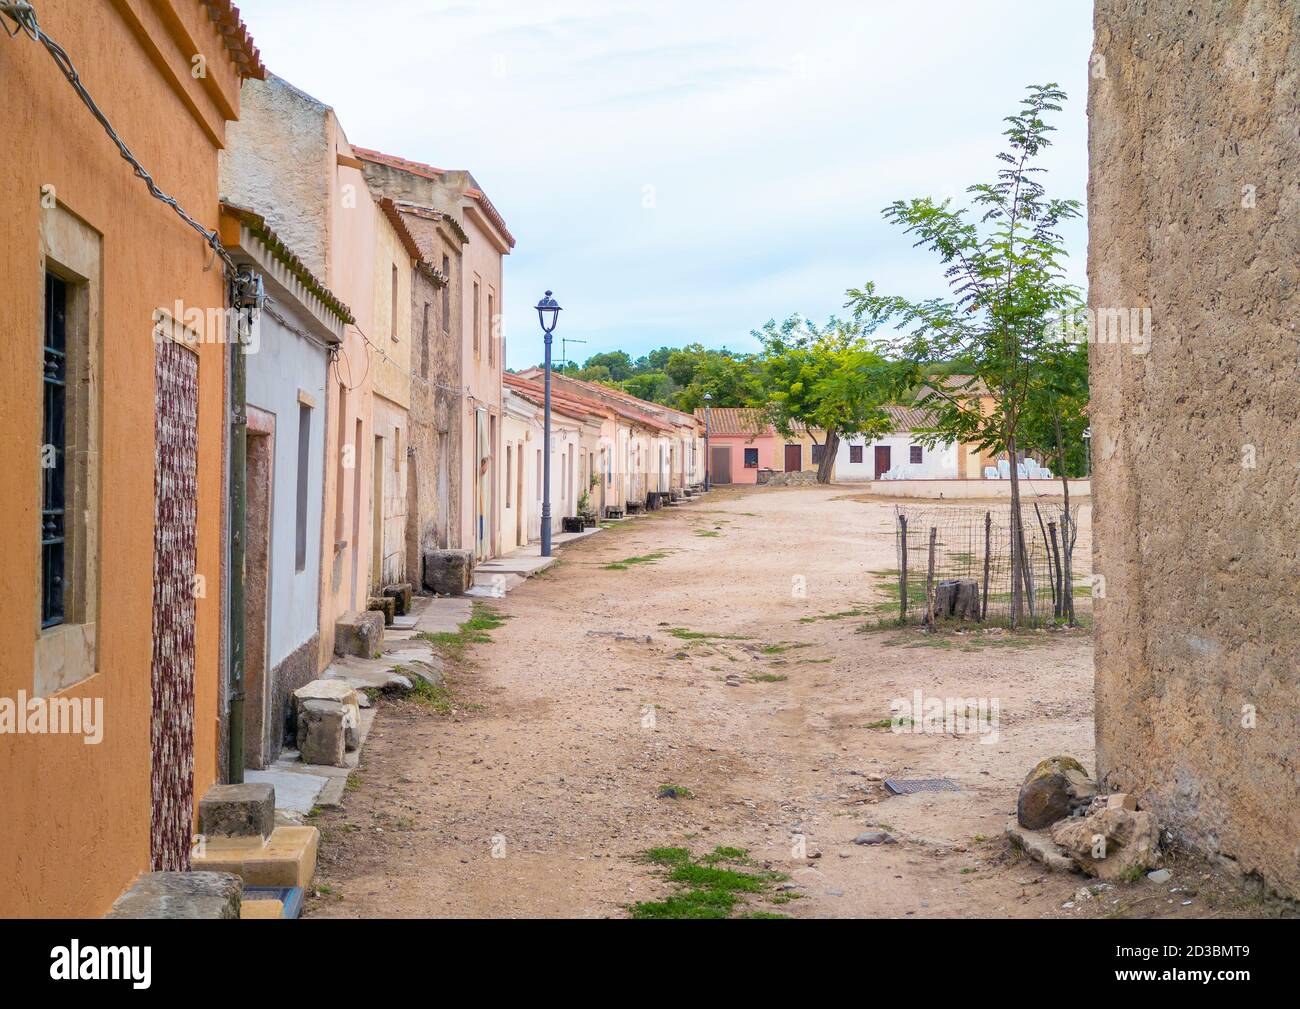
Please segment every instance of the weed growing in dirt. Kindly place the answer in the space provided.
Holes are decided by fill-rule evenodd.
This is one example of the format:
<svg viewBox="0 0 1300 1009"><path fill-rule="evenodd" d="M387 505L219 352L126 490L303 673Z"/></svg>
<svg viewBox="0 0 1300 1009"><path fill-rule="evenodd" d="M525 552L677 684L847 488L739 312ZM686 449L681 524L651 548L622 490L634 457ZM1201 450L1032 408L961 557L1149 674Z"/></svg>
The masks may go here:
<svg viewBox="0 0 1300 1009"><path fill-rule="evenodd" d="M683 786L670 783L665 783L658 787L657 794L659 798L680 799L694 799L695 795L691 790Z"/></svg>
<svg viewBox="0 0 1300 1009"><path fill-rule="evenodd" d="M824 614L812 615L800 618L799 622L804 623L814 623L820 621L839 620L864 616L869 612L865 609L859 608L853 608L853 609Z"/></svg>
<svg viewBox="0 0 1300 1009"><path fill-rule="evenodd" d="M471 617L460 625L455 632L419 632L414 637L431 643L446 659L463 664L468 646L472 644L490 643L492 639L489 632L502 626L508 617L498 613L485 603L475 601L473 605Z"/></svg>
<svg viewBox="0 0 1300 1009"><path fill-rule="evenodd" d="M641 854L641 859L664 868L664 878L678 888L677 892L660 901L639 902L628 908L633 919L696 919L729 918L738 907L744 907L745 896L766 894L774 884L788 880L785 874L761 870L747 871L753 866L746 849L719 846L709 853L694 859L688 849L676 847L651 848ZM739 917L751 918L783 918L788 916L769 911L748 911ZM768 898L774 903L785 903L774 898Z"/></svg>
<svg viewBox="0 0 1300 1009"><path fill-rule="evenodd" d="M679 627L673 627L668 629L667 633L679 639L691 641L698 640L750 640L748 636L715 632L705 632L693 631Z"/></svg>
<svg viewBox="0 0 1300 1009"><path fill-rule="evenodd" d="M782 682L788 679L787 675L768 673L761 673L759 674L751 674L749 677L750 680L756 682Z"/></svg>
<svg viewBox="0 0 1300 1009"><path fill-rule="evenodd" d="M700 537L709 538L715 538L721 535L719 531L715 530L696 530L695 535Z"/></svg>
<svg viewBox="0 0 1300 1009"><path fill-rule="evenodd" d="M664 551L655 551L649 554L630 557L601 566L603 570L626 570L632 566L655 563L669 555Z"/></svg>

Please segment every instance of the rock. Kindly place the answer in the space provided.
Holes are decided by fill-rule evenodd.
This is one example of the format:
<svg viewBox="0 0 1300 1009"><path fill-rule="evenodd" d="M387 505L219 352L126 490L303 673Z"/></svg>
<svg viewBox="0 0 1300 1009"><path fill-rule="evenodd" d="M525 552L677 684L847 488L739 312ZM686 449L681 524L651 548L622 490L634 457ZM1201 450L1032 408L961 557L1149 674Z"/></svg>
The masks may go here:
<svg viewBox="0 0 1300 1009"><path fill-rule="evenodd" d="M1010 843L1031 859L1054 871L1068 872L1074 870L1074 863L1070 856L1057 845L1046 832L1029 830L1019 824L1016 817L1012 816L1008 820L1005 830L1005 835Z"/></svg>
<svg viewBox="0 0 1300 1009"><path fill-rule="evenodd" d="M275 789L270 783L243 783L239 784L217 784L210 787L199 802L199 832L206 837L256 837L269 838L275 826Z"/></svg>
<svg viewBox="0 0 1300 1009"><path fill-rule="evenodd" d="M352 611L344 614L335 622L335 653L341 656L351 655L367 659L377 657L383 637L384 617L382 613L370 610L362 612Z"/></svg>
<svg viewBox="0 0 1300 1009"><path fill-rule="evenodd" d="M157 871L141 874L127 891L117 898L106 917L113 919L239 919L244 884L239 876L225 872L194 871L190 872Z"/></svg>
<svg viewBox="0 0 1300 1009"><path fill-rule="evenodd" d="M1113 793L1104 797L1106 808L1134 811L1138 809L1136 798L1132 795L1128 793Z"/></svg>
<svg viewBox="0 0 1300 1009"><path fill-rule="evenodd" d="M359 745L359 716L360 704L357 691L343 679L319 679L314 680L295 690L292 695L295 714L295 724L297 724L296 712L298 706L305 701L314 699L336 701L345 706L344 727L346 749L350 751L357 749Z"/></svg>
<svg viewBox="0 0 1300 1009"><path fill-rule="evenodd" d="M345 766L346 735L345 722L347 716L348 706L336 700L318 699L307 699L297 704L297 740L301 759L304 763L334 766Z"/></svg>
<svg viewBox="0 0 1300 1009"><path fill-rule="evenodd" d="M886 831L875 830L861 833L854 838L854 843L860 845L897 844L896 839Z"/></svg>
<svg viewBox="0 0 1300 1009"><path fill-rule="evenodd" d="M409 613L411 609L412 586L408 583L401 583L387 586L382 590L382 596L393 598L396 604L396 615L404 615Z"/></svg>
<svg viewBox="0 0 1300 1009"><path fill-rule="evenodd" d="M440 550L424 553L424 586L437 593L447 595L463 595L473 584L473 574L475 563L474 554L468 550Z"/></svg>
<svg viewBox="0 0 1300 1009"><path fill-rule="evenodd" d="M1154 883L1164 883L1169 881L1172 877L1172 873L1167 869L1159 869L1147 873L1147 879Z"/></svg>
<svg viewBox="0 0 1300 1009"><path fill-rule="evenodd" d="M1017 800L1017 818L1020 825L1029 830L1041 830L1070 815L1074 809L1089 806L1096 793L1096 788L1079 762L1068 756L1058 756L1043 760L1031 770L1024 780Z"/></svg>
<svg viewBox="0 0 1300 1009"><path fill-rule="evenodd" d="M1159 865L1159 827L1151 812L1108 808L1081 818L1073 818L1056 823L1051 830L1052 839L1063 848L1084 871L1099 878L1113 880Z"/></svg>

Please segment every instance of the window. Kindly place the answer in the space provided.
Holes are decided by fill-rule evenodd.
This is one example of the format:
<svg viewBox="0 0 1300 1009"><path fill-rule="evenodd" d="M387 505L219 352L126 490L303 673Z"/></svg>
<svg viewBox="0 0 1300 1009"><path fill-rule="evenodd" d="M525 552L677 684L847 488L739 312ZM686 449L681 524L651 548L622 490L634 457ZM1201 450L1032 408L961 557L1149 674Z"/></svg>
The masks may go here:
<svg viewBox="0 0 1300 1009"><path fill-rule="evenodd" d="M392 341L398 341L398 267L394 264L391 269L391 293L390 329Z"/></svg>
<svg viewBox="0 0 1300 1009"><path fill-rule="evenodd" d="M542 452L539 448L536 453L536 478L537 500L541 501L543 497L543 475Z"/></svg>
<svg viewBox="0 0 1300 1009"><path fill-rule="evenodd" d="M450 290L452 282L450 260L445 254L442 258L442 272L446 280L442 290L442 328L444 333L448 333L450 329Z"/></svg>
<svg viewBox="0 0 1300 1009"><path fill-rule="evenodd" d="M850 445L849 452L849 460L851 464L861 464L863 461L863 455L864 445Z"/></svg>
<svg viewBox="0 0 1300 1009"><path fill-rule="evenodd" d="M923 462L923 447L920 445L910 445L910 463L915 464L919 464Z"/></svg>
<svg viewBox="0 0 1300 1009"><path fill-rule="evenodd" d="M811 457L812 465L818 465L821 463L825 453L825 444L813 444L812 448Z"/></svg>
<svg viewBox="0 0 1300 1009"><path fill-rule="evenodd" d="M473 283L472 328L473 350L477 356L480 352L481 343L480 316L480 286L477 280Z"/></svg>
<svg viewBox="0 0 1300 1009"><path fill-rule="evenodd" d="M506 465L505 496L505 507L508 509L512 507L513 460L512 459L512 447L507 444L505 457Z"/></svg>
<svg viewBox="0 0 1300 1009"><path fill-rule="evenodd" d="M65 614L64 588L65 512L76 514L75 507L65 509L66 443L65 430L68 360L67 333L67 283L53 273L45 273L44 365L43 371L44 405L42 454L43 484L41 522L41 628L63 623Z"/></svg>
<svg viewBox="0 0 1300 1009"><path fill-rule="evenodd" d="M758 468L758 448L744 448L744 468Z"/></svg>
<svg viewBox="0 0 1300 1009"><path fill-rule="evenodd" d="M27 375L41 396L39 426L29 428L40 473L33 487L41 515L29 515L38 536L30 582L29 608L24 615L37 632L30 690L34 696L47 697L95 674L97 667L97 637L99 558L101 328L102 236L58 204L40 213L40 248L45 263L32 279L40 288L31 292L42 316L26 336L40 347L40 374ZM164 330L156 315L153 334L155 341Z"/></svg>
<svg viewBox="0 0 1300 1009"><path fill-rule="evenodd" d="M300 402L299 409L295 534L295 571L305 571L307 554L308 492L310 447L311 406Z"/></svg>
<svg viewBox="0 0 1300 1009"><path fill-rule="evenodd" d="M489 325L488 354L489 365L494 364L495 354L496 325L495 304L495 297L493 292L489 289L487 301L487 306L488 310L487 315Z"/></svg>

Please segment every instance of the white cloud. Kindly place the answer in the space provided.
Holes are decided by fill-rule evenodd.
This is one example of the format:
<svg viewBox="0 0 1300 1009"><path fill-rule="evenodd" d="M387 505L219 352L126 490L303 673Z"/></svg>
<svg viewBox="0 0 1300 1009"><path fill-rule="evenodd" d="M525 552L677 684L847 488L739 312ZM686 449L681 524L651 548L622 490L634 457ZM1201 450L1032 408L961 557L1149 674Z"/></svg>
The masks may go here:
<svg viewBox="0 0 1300 1009"><path fill-rule="evenodd" d="M1057 82L1071 95L1046 164L1053 194L1083 199L1086 185L1086 71L1091 39L1090 5L1080 0L892 0L807 3L658 0L650 2L499 0L439 4L416 0L322 1L309 8L289 0L241 0L242 12L269 68L336 108L353 142L436 165L472 170L520 242L506 264L505 307L511 366L531 365L541 353L531 306L544 288L553 288L565 306L564 325L589 342L584 352L623 348L636 355L663 343L744 346L750 329L795 311L818 318L840 309L846 289L868 279L912 296L941 293L940 267L880 220L880 209L894 198L955 193L994 174L1003 123L1030 83ZM1067 229L1075 280L1082 282L1086 237L1081 221Z"/></svg>

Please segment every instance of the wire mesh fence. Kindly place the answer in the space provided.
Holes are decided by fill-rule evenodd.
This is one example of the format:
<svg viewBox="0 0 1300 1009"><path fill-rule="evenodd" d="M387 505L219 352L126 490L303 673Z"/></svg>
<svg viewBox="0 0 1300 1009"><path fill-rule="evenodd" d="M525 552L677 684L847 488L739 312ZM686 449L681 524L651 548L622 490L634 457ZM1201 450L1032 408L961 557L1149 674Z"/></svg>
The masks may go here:
<svg viewBox="0 0 1300 1009"><path fill-rule="evenodd" d="M1021 549L1012 551L1011 505L982 508L909 508L895 506L898 586L888 586L897 596L899 622L932 625L966 622L1006 625L1019 611L1018 625L1034 626L1073 621L1076 586L1087 583L1073 569L1073 549L1077 539L1078 505L1070 507L1068 515L1060 502L1021 504Z"/></svg>

